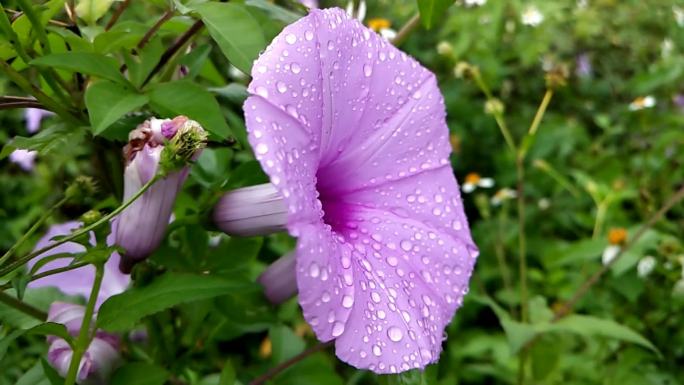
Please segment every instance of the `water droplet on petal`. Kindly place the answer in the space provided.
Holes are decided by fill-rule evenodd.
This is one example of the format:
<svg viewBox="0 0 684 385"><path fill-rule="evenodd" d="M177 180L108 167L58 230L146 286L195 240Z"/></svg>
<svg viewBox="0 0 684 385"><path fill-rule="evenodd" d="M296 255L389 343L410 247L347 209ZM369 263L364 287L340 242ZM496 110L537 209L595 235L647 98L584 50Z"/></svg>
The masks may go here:
<svg viewBox="0 0 684 385"><path fill-rule="evenodd" d="M394 342L399 342L403 338L403 334L400 328L396 327L397 326L392 326L387 330L387 334L390 340Z"/></svg>
<svg viewBox="0 0 684 385"><path fill-rule="evenodd" d="M354 301L352 297L347 295L343 296L342 305L345 308L351 308L353 305Z"/></svg>
<svg viewBox="0 0 684 385"><path fill-rule="evenodd" d="M333 337L338 337L344 333L345 327L343 323L339 322L335 322L333 325L332 334Z"/></svg>
<svg viewBox="0 0 684 385"><path fill-rule="evenodd" d="M264 143L259 143L258 145L257 143L256 150L257 154L261 154L262 155L267 153L269 149L268 150L268 146Z"/></svg>
<svg viewBox="0 0 684 385"><path fill-rule="evenodd" d="M256 86L256 91L257 95L267 98L269 94L267 89L266 88L262 86L258 86L257 88Z"/></svg>
<svg viewBox="0 0 684 385"><path fill-rule="evenodd" d="M372 350L373 354L378 357L382 355L382 349L377 345L373 345Z"/></svg>
<svg viewBox="0 0 684 385"><path fill-rule="evenodd" d="M286 36L286 40L288 44L292 44L291 45L296 43L297 37L293 34L291 33Z"/></svg>
<svg viewBox="0 0 684 385"><path fill-rule="evenodd" d="M285 93L287 90L287 86L284 82L280 81L276 83L277 90L281 93Z"/></svg>

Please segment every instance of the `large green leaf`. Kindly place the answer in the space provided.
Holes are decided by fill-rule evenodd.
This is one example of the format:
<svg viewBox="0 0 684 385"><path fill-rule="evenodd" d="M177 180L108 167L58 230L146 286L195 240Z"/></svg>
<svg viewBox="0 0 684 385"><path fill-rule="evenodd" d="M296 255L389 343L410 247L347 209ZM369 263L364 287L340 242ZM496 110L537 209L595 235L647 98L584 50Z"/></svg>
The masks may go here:
<svg viewBox="0 0 684 385"><path fill-rule="evenodd" d="M454 0L417 0L420 16L423 25L428 29L435 25L436 21L445 14L446 10L454 3Z"/></svg>
<svg viewBox="0 0 684 385"><path fill-rule="evenodd" d="M104 80L95 83L88 87L85 94L85 101L89 115L93 134L97 136L124 115L146 104L149 100L148 96L139 94L119 84Z"/></svg>
<svg viewBox="0 0 684 385"><path fill-rule="evenodd" d="M262 29L259 24L249 12L241 5L233 3L206 3L195 8L200 15L211 36L231 63L246 74L250 73L253 62L266 45Z"/></svg>
<svg viewBox="0 0 684 385"><path fill-rule="evenodd" d="M194 83L187 81L172 82L160 84L154 87L149 91L150 103L154 110L165 117L172 117L178 115L185 115L192 119L197 121L209 132L222 139L226 138L230 133L230 129L223 116L218 103L213 95L202 87Z"/></svg>
<svg viewBox="0 0 684 385"><path fill-rule="evenodd" d="M56 53L40 57L35 59L30 62L31 65L52 67L65 70L77 72L121 83L127 83L126 79L122 75L119 70L119 65L117 61L110 57L92 52L68 52L64 53Z"/></svg>
<svg viewBox="0 0 684 385"><path fill-rule="evenodd" d="M128 363L117 370L113 375L111 381L111 385L163 385L169 376L169 373L164 369L153 364L138 362Z"/></svg>
<svg viewBox="0 0 684 385"><path fill-rule="evenodd" d="M242 282L238 282L206 275L195 275L172 273L167 273L157 278L150 286L135 288L110 298L102 305L98 313L97 326L110 331L121 331L129 329L137 322L144 317L179 304L215 297L252 287L252 285Z"/></svg>

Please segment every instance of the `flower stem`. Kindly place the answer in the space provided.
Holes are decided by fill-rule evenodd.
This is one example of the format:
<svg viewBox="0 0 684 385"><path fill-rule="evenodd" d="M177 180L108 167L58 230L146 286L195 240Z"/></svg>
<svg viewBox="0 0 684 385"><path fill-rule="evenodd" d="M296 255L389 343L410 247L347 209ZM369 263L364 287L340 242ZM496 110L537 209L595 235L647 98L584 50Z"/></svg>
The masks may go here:
<svg viewBox="0 0 684 385"><path fill-rule="evenodd" d="M0 277L1 277L11 272L37 256L42 254L58 246L88 233L94 229L109 221L129 206L157 181L162 177L158 175L151 179L134 195L127 201L118 207L113 211L96 222L52 243L21 258L10 264L5 268L0 271Z"/></svg>
<svg viewBox="0 0 684 385"><path fill-rule="evenodd" d="M517 148L514 140L507 126L502 111L492 111L492 114L509 148L513 153L517 153ZM473 68L470 72L473 78L480 89L485 95L488 102L492 102L496 100L488 86L484 81L478 68Z"/></svg>
<svg viewBox="0 0 684 385"><path fill-rule="evenodd" d="M14 243L10 248L0 259L0 266L6 262L10 258L17 248L23 244L53 213L55 211L65 203L69 199L66 197L64 197L49 209L31 226L27 232L23 234L21 238Z"/></svg>
<svg viewBox="0 0 684 385"><path fill-rule="evenodd" d="M391 42L395 46L400 46L408 37L419 25L420 17L417 12L399 31L395 37Z"/></svg>
<svg viewBox="0 0 684 385"><path fill-rule="evenodd" d="M91 340L90 325L92 321L95 306L102 282L104 271L104 263L95 264L96 271L92 289L90 295L85 311L79 334L74 345L73 353L68 371L65 380L65 385L74 385L78 374L81 359L88 347Z"/></svg>
<svg viewBox="0 0 684 385"><path fill-rule="evenodd" d="M41 321L45 321L47 318L47 314L41 310L34 307L4 292L0 292L0 302L1 302L22 312Z"/></svg>
<svg viewBox="0 0 684 385"><path fill-rule="evenodd" d="M325 343L320 343L308 349L286 361L275 367L269 370L264 374L253 380L249 385L260 385L266 382L290 367L295 364L301 361L311 355L328 347L332 345L332 342Z"/></svg>
<svg viewBox="0 0 684 385"><path fill-rule="evenodd" d="M628 244L621 248L617 255L608 263L595 273L580 286L569 300L562 306L559 309L554 316L553 322L567 315L577 303L622 256L637 243L637 242L645 233L649 229L674 206L684 199L684 184L676 193L669 198L666 202L646 223L642 225L630 240Z"/></svg>
<svg viewBox="0 0 684 385"><path fill-rule="evenodd" d="M536 113L532 123L528 131L528 135L535 135L547 108L550 102L553 95L553 89L547 89L540 105Z"/></svg>

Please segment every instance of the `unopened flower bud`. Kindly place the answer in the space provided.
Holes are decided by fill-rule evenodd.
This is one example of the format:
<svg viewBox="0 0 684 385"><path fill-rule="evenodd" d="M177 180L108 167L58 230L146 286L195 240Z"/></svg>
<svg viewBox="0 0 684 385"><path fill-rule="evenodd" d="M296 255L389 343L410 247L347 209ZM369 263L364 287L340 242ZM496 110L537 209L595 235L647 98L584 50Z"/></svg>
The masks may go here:
<svg viewBox="0 0 684 385"><path fill-rule="evenodd" d="M99 211L95 210L89 210L81 216L81 221L83 222L83 226L86 227L95 223L102 218L102 214Z"/></svg>
<svg viewBox="0 0 684 385"><path fill-rule="evenodd" d="M112 372L120 362L119 347L119 338L115 335L98 331L81 359L77 374L76 382L81 385L99 384L106 383ZM59 302L55 302L50 307L47 321L64 324L71 336L76 337L79 333L85 311L84 306ZM53 336L49 336L47 340L50 345L48 352L48 363L62 376L66 376L73 356L73 349L64 339Z"/></svg>
<svg viewBox="0 0 684 385"><path fill-rule="evenodd" d="M287 210L283 198L272 184L268 183L260 185L242 188L227 192L219 201L214 209L213 216L214 222L221 230L230 235L247 236L263 235L286 230Z"/></svg>
<svg viewBox="0 0 684 385"><path fill-rule="evenodd" d="M75 179L73 183L67 187L66 192L66 196L70 199L74 199L79 200L93 195L97 190L96 182L93 178L86 176L80 176Z"/></svg>
<svg viewBox="0 0 684 385"><path fill-rule="evenodd" d="M282 257L273 263L261 274L257 280L264 288L264 293L271 303L276 304L282 303L292 297L297 293L296 273L296 258L293 252Z"/></svg>
<svg viewBox="0 0 684 385"><path fill-rule="evenodd" d="M477 69L477 67L475 67L466 62L462 61L457 63L454 69L454 74L456 78L464 78L469 76L473 74Z"/></svg>
<svg viewBox="0 0 684 385"><path fill-rule="evenodd" d="M451 55L453 52L453 47L450 43L445 41L440 41L437 46L437 50L438 54L445 56Z"/></svg>
<svg viewBox="0 0 684 385"><path fill-rule="evenodd" d="M485 109L485 113L492 115L499 115L503 113L505 109L504 104L498 99L494 98L486 101L484 109Z"/></svg>
<svg viewBox="0 0 684 385"><path fill-rule="evenodd" d="M132 269L133 265L149 256L161 243L171 216L176 196L188 175L187 163L197 157L206 144L206 134L199 124L180 115L172 120L151 119L143 123L129 134L129 142L124 148L124 154L127 162L124 174L124 202L136 195L143 186L158 175L163 176L121 213L117 220L116 243L125 250L120 263L120 269L127 274Z"/></svg>

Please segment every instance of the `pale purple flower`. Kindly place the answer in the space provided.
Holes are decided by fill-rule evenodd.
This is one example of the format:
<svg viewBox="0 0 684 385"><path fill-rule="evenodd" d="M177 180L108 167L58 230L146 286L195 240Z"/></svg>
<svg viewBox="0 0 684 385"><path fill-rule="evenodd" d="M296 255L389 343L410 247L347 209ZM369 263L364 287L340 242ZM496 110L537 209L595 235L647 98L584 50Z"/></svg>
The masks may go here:
<svg viewBox="0 0 684 385"><path fill-rule="evenodd" d="M684 112L684 94L676 94L672 99L675 106L682 112Z"/></svg>
<svg viewBox="0 0 684 385"><path fill-rule="evenodd" d="M35 159L37 155L37 151L22 149L15 149L9 156L9 160L13 163L17 164L20 168L27 172L33 170L35 165Z"/></svg>
<svg viewBox="0 0 684 385"><path fill-rule="evenodd" d="M588 54L584 53L578 55L576 61L576 67L575 72L578 77L589 77L592 75L593 69L592 65L591 60Z"/></svg>
<svg viewBox="0 0 684 385"><path fill-rule="evenodd" d="M478 252L472 240L449 158L451 150L443 100L434 75L413 59L339 9L312 10L310 14L284 29L254 64L248 98L244 107L249 140L257 157L288 208L287 228L298 240L296 251L296 280L303 314L320 341L335 341L337 356L351 365L384 374L423 367L439 358L444 331L468 290L468 283ZM261 282L267 286L278 284L275 279Z"/></svg>
<svg viewBox="0 0 684 385"><path fill-rule="evenodd" d="M162 240L171 217L176 196L188 175L189 168L184 166L181 170L172 172L153 184L145 193L124 210L118 218L118 224L116 234L116 243L126 250L121 259L120 269L129 274L134 264L146 258L158 247ZM157 174L160 164L160 157L167 141L174 139L178 132L190 130L203 130L197 123L183 116L172 119L151 119L146 121L129 134L129 142L124 149L126 165L124 175L124 202L132 197Z"/></svg>
<svg viewBox="0 0 684 385"><path fill-rule="evenodd" d="M32 288L47 287L55 287L67 295L89 297L94 281L95 269L91 264L80 268L44 277L30 282L28 287ZM130 282L130 277L119 272L118 267L120 256L115 251L106 263L101 287L96 304L97 307L109 297L123 292L128 286ZM36 243L35 250L40 249L52 243L51 239L58 236L67 235L82 226L77 222L73 221L51 226L47 233ZM28 265L29 270L42 258L60 254L77 254L85 251L85 247L75 242L67 242L48 251L31 260ZM35 272L40 273L58 268L66 267L73 262L73 257L61 257L48 262ZM112 232L107 238L107 244L112 246L116 221L112 225ZM90 243L95 244L95 237L92 233Z"/></svg>
<svg viewBox="0 0 684 385"><path fill-rule="evenodd" d="M318 8L319 4L319 1L317 0L299 0L300 3L306 7L310 9Z"/></svg>
<svg viewBox="0 0 684 385"><path fill-rule="evenodd" d="M26 122L26 127L28 132L32 134L37 132L40 128L41 122L43 118L54 115L54 113L50 111L45 110L36 108L26 108L24 114Z"/></svg>
<svg viewBox="0 0 684 385"><path fill-rule="evenodd" d="M277 304L284 302L293 296L297 294L296 269L296 256L293 252L282 257L270 265L262 275L258 278L258 282L263 285L265 290L264 294L272 303Z"/></svg>
<svg viewBox="0 0 684 385"><path fill-rule="evenodd" d="M268 183L262 185L247 187L228 192L221 198L214 209L214 222L221 230L229 234L243 236L263 235L284 230L287 220L287 208L276 187Z"/></svg>
<svg viewBox="0 0 684 385"><path fill-rule="evenodd" d="M119 345L119 340L118 336L98 330L81 359L77 375L77 383L81 385L93 385L106 384L112 372L120 362ZM48 321L64 324L72 337L78 336L85 312L85 306L60 302L56 302L51 305L48 315ZM48 355L48 361L62 377L66 376L73 356L73 350L65 340L61 338L51 336L47 339L49 344Z"/></svg>

